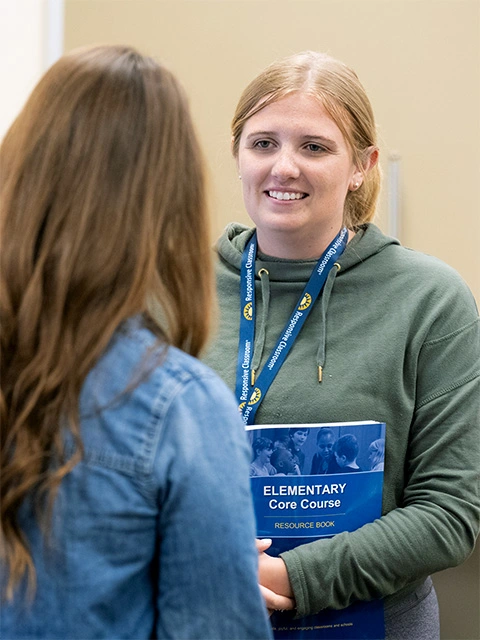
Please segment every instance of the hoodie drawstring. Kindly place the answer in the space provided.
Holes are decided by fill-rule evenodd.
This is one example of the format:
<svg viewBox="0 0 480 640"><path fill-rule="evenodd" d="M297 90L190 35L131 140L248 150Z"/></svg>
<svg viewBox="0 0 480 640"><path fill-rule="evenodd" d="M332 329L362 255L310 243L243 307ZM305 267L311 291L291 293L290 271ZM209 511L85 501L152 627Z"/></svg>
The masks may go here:
<svg viewBox="0 0 480 640"><path fill-rule="evenodd" d="M318 303L320 304L320 325L319 329L320 333L319 340L319 344L317 352L318 382L322 382L323 373L326 357L326 316L330 297L333 287L336 275L340 271L340 267L339 263L335 263L329 273Z"/></svg>
<svg viewBox="0 0 480 640"><path fill-rule="evenodd" d="M259 327L256 333L252 362L251 377L250 383L254 387L256 374L261 362L265 345L266 327L269 310L270 300L270 286L269 273L267 269L261 268L258 273L261 285L262 310ZM329 273L319 300L316 301L320 306L319 339L319 343L316 360L317 360L318 382L321 383L326 359L326 317L328 306L336 275L340 271L340 267L339 263L335 263Z"/></svg>

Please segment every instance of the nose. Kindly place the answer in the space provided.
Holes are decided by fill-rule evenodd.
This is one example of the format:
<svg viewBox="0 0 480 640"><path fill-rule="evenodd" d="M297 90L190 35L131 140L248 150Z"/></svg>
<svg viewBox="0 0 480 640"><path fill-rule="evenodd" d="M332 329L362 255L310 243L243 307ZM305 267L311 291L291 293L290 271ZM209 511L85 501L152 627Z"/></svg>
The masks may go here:
<svg viewBox="0 0 480 640"><path fill-rule="evenodd" d="M280 148L275 156L275 160L271 172L273 177L282 182L298 178L300 174L300 170L295 155L292 150L285 148Z"/></svg>

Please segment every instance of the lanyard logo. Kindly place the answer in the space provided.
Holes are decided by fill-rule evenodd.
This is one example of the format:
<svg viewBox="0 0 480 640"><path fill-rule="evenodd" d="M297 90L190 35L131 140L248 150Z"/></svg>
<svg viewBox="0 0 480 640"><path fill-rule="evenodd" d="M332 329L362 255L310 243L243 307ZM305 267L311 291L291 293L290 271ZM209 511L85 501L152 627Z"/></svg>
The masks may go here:
<svg viewBox="0 0 480 640"><path fill-rule="evenodd" d="M243 315L245 319L251 321L253 318L253 309L252 302L248 302L244 307L243 311Z"/></svg>
<svg viewBox="0 0 480 640"><path fill-rule="evenodd" d="M250 405L254 405L260 401L262 394L261 390L257 387L255 387L250 397L248 404Z"/></svg>
<svg viewBox="0 0 480 640"><path fill-rule="evenodd" d="M306 293L303 297L298 308L298 310L302 311L306 309L310 306L312 302L312 298L310 294Z"/></svg>

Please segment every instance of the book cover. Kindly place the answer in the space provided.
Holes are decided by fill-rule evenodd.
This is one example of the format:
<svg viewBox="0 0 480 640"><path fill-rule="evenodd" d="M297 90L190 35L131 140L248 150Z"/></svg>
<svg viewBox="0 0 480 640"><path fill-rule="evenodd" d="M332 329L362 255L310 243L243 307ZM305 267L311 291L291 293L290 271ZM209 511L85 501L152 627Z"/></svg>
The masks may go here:
<svg viewBox="0 0 480 640"><path fill-rule="evenodd" d="M272 545L266 553L275 556L298 545L346 531L353 531L381 516L386 424L372 421L359 422L275 425L250 425L246 427L252 448L251 487L254 502L258 538L272 538ZM357 602L342 610L328 609L314 615L295 620L292 612L276 612L270 617L275 638L283 640L290 639L328 640L341 639L384 639L383 600Z"/></svg>

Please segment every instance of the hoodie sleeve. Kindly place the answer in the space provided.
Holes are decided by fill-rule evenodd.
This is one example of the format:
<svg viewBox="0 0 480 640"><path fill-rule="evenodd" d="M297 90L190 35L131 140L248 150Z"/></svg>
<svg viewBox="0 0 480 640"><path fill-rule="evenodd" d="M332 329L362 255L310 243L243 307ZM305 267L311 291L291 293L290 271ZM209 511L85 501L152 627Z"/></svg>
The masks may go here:
<svg viewBox="0 0 480 640"><path fill-rule="evenodd" d="M415 408L409 434L403 494L396 507L377 520L351 533L344 533L304 545L282 554L294 592L298 616L313 614L325 608L344 608L356 600L367 600L390 595L434 572L458 565L466 559L473 549L479 528L480 410L480 329L477 312L470 296L459 295L458 288L449 302L449 313L434 314L430 319L430 329L418 352ZM445 312L445 299L441 304Z"/></svg>

